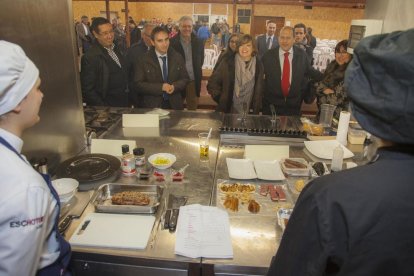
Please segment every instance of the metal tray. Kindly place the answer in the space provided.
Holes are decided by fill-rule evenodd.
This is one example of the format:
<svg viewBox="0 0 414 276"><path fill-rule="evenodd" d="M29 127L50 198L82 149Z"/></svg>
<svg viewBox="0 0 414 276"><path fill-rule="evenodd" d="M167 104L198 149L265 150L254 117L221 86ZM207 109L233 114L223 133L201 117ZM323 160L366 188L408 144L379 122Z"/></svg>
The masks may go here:
<svg viewBox="0 0 414 276"><path fill-rule="evenodd" d="M163 187L156 185L139 185L112 183L108 183L100 186L96 193L94 198L92 202L95 207L96 212L115 213L139 213L152 214L156 212L158 206L159 206L163 191ZM131 191L140 192L148 195L150 199L150 203L146 206L130 205L113 205L111 201L112 195L119 192L123 192L126 191Z"/></svg>

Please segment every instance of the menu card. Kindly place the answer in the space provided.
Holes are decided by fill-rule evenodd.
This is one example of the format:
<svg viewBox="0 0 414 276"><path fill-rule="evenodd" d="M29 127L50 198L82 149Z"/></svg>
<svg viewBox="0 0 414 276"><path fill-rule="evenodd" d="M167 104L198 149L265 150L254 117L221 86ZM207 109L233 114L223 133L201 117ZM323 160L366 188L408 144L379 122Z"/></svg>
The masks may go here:
<svg viewBox="0 0 414 276"><path fill-rule="evenodd" d="M233 258L233 250L231 241L229 219L227 212L216 207L208 206L204 206L197 204L181 206L177 226L177 230L175 250L175 254L181 255L192 258L206 257L207 258Z"/></svg>

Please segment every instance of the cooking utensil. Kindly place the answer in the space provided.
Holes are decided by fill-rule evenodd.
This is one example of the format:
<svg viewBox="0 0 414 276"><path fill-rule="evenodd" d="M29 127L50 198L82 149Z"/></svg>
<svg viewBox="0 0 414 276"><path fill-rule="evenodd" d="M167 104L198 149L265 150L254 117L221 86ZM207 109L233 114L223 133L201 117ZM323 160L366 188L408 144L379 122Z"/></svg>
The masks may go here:
<svg viewBox="0 0 414 276"><path fill-rule="evenodd" d="M77 233L77 235L81 235L85 230L91 221L89 220L88 220L84 222L81 228Z"/></svg>
<svg viewBox="0 0 414 276"><path fill-rule="evenodd" d="M119 159L111 155L103 154L86 154L84 155L76 156L65 161L60 164L57 169L56 174L58 178L73 178L79 181L81 185L84 183L88 183L110 177L117 172L121 164Z"/></svg>
<svg viewBox="0 0 414 276"><path fill-rule="evenodd" d="M164 224L165 227L165 221L168 220L168 229L172 232L174 232L176 228L179 212L179 207L185 205L189 197L185 196L175 196L171 194L169 196L169 200L168 204L171 211L169 218L168 217L168 211L167 209Z"/></svg>
<svg viewBox="0 0 414 276"><path fill-rule="evenodd" d="M74 201L71 205L70 209L66 216L59 222L58 226L58 230L61 234L65 232L74 218L79 218L82 214L88 204L90 200L90 197L88 192L79 192L74 196L76 197L73 197Z"/></svg>

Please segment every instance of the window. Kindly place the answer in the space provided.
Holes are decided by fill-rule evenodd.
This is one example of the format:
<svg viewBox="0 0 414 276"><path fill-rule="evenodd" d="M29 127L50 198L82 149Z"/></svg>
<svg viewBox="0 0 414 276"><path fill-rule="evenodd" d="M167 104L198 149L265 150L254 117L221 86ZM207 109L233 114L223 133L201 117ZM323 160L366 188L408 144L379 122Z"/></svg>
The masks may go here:
<svg viewBox="0 0 414 276"><path fill-rule="evenodd" d="M251 23L250 22L251 10L249 9L238 9L238 23L247 24Z"/></svg>

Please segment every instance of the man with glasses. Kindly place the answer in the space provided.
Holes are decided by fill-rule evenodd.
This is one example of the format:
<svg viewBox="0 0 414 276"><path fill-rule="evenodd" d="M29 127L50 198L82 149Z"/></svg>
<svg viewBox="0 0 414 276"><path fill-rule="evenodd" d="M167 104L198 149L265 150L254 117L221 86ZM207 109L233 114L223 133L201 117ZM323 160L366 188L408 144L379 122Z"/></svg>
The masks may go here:
<svg viewBox="0 0 414 276"><path fill-rule="evenodd" d="M256 40L256 46L258 51L258 55L261 60L263 56L268 50L276 48L279 44L278 45L278 40L275 34L276 30L276 23L272 21L269 20L266 25L266 34L259 35Z"/></svg>
<svg viewBox="0 0 414 276"><path fill-rule="evenodd" d="M171 39L171 47L179 53L184 59L186 68L190 79L185 92L186 104L188 110L196 110L198 106L198 100L200 96L202 73L202 67L204 60L204 44L193 32L193 21L191 17L187 16L182 16L179 21L179 35L178 35Z"/></svg>
<svg viewBox="0 0 414 276"><path fill-rule="evenodd" d="M149 51L152 46L151 39L151 33L153 29L154 29L156 25L148 22L143 25L141 39L138 43L132 44L127 53L126 59L128 64L129 79L130 97L130 103L136 107L140 107L140 100L138 95L139 93L134 88L133 81L137 64L137 63L142 56Z"/></svg>
<svg viewBox="0 0 414 276"><path fill-rule="evenodd" d="M91 30L96 39L96 41L88 51L81 59L81 81L83 100L87 105L98 106L103 106L128 107L128 78L126 61L114 44L114 32L112 26L108 20L101 17L96 17L92 22Z"/></svg>

